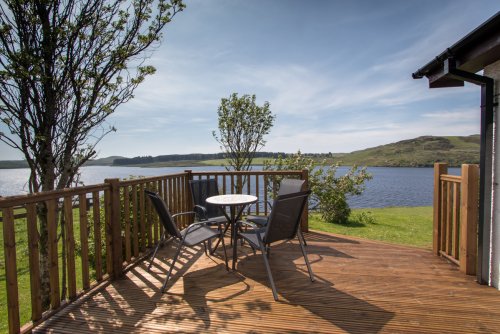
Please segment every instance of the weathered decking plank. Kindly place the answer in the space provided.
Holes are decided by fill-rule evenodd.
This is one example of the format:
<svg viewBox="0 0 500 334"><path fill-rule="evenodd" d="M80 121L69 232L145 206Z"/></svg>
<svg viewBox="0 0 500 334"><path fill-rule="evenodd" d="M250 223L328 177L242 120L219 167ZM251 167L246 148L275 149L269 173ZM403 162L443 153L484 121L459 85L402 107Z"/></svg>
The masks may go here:
<svg viewBox="0 0 500 334"><path fill-rule="evenodd" d="M270 260L280 300L274 302L260 254L253 256L245 247L240 255L236 272L227 272L220 257L207 257L201 249L185 251L180 259L182 278L175 272L168 292L162 295L159 290L166 274L173 249L172 245L164 246L150 273L146 271L147 263L143 263L130 270L124 279L112 282L108 286L70 307L37 328L35 332L73 333L104 332L124 333L137 332L160 333L170 332L265 333L283 332L304 333L494 333L500 331L500 292L492 288L478 285L472 277L461 274L455 266L433 255L431 251L314 232L306 235L312 267L317 279L314 283L310 282L298 245L294 243L281 244L273 248Z"/></svg>

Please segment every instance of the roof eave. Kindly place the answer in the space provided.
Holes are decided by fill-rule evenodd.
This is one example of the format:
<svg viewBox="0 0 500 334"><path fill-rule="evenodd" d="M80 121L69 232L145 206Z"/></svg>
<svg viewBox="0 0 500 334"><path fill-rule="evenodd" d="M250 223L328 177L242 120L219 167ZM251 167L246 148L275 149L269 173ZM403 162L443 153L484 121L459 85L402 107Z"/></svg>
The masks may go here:
<svg viewBox="0 0 500 334"><path fill-rule="evenodd" d="M497 12L494 16L453 45L445 50L432 60L412 74L413 79L419 79L425 77L429 78L429 84L430 88L463 86L463 82L448 76L444 68L444 64L447 59L453 58L459 69L473 73L480 71L486 66L497 60L500 53L500 12Z"/></svg>

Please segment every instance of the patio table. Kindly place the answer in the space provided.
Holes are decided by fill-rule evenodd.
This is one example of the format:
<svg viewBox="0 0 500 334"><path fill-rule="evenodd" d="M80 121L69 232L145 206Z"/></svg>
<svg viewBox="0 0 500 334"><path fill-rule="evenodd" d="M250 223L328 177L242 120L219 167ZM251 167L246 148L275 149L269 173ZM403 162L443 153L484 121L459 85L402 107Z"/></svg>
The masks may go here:
<svg viewBox="0 0 500 334"><path fill-rule="evenodd" d="M234 271L237 255L237 240L236 221L240 218L243 211L246 206L253 203L257 202L258 198L256 196L243 194L228 194L226 195L220 195L209 197L205 200L209 204L216 205L221 207L224 214L228 220L229 224L225 227L224 234L225 234L229 226L231 226L231 239L233 247L233 257L232 268ZM230 210L230 215L229 217L225 209L228 206ZM239 207L238 211L235 210Z"/></svg>

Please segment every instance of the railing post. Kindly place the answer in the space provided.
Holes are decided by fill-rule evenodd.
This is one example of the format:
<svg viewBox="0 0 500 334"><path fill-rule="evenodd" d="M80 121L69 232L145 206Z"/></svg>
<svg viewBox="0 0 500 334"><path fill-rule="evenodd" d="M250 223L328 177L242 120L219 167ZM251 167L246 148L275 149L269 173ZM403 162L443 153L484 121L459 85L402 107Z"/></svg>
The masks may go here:
<svg viewBox="0 0 500 334"><path fill-rule="evenodd" d="M304 209L303 215L301 223L301 231L304 232L308 232L308 216L309 218L308 209L308 203L306 203L306 205ZM308 180L309 173L308 169L303 169L302 171L301 180L305 180L304 185L304 189L309 189Z"/></svg>
<svg viewBox="0 0 500 334"><path fill-rule="evenodd" d="M479 215L479 166L475 165L464 164L462 167L461 195L460 248L459 260L460 264L460 270L468 275L476 275L477 249L477 231Z"/></svg>
<svg viewBox="0 0 500 334"><path fill-rule="evenodd" d="M122 270L123 266L122 245L120 215L120 202L119 179L105 179L105 183L109 184L110 188L110 220L106 230L110 237L111 262L112 266L112 277L116 279L122 276L123 272Z"/></svg>
<svg viewBox="0 0 500 334"><path fill-rule="evenodd" d="M11 207L2 209L3 219L3 231L5 262L5 277L7 293L7 311L8 315L7 317L9 333L18 333L20 329L19 302L17 268L16 251L15 233L14 224L14 212Z"/></svg>
<svg viewBox="0 0 500 334"><path fill-rule="evenodd" d="M193 178L192 170L185 170L184 173L186 174L184 179L185 181L184 194L184 198L182 207L184 212L191 211L193 210L194 204L192 200L191 191L189 185L189 181L194 179ZM182 216L181 218L183 223L186 224L191 222L187 220L191 218L188 216Z"/></svg>
<svg viewBox="0 0 500 334"><path fill-rule="evenodd" d="M434 163L434 180L433 215L433 250L434 254L439 256L440 246L440 240L442 231L441 231L440 227L442 208L441 195L442 191L441 186L441 175L446 174L448 169L448 163Z"/></svg>

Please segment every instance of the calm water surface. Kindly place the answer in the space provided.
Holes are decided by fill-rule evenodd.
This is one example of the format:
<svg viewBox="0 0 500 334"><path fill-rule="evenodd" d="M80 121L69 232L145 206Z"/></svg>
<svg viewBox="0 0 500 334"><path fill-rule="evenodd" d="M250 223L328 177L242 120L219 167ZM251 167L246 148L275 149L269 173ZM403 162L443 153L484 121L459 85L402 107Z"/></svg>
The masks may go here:
<svg viewBox="0 0 500 334"><path fill-rule="evenodd" d="M373 175L373 179L367 182L365 191L362 195L348 199L352 208L382 207L395 206L431 206L433 193L433 168L402 168L372 167L367 170ZM127 178L131 176L154 176L182 172L187 169L198 171L221 170L221 167L172 167L156 168L122 167L93 166L81 168L82 180L86 185L102 183L107 178ZM27 182L29 174L29 169L0 169L0 196L7 196L18 195L27 193ZM460 168L449 168L449 174L460 175ZM338 175L343 175L349 168L341 167L338 171Z"/></svg>

